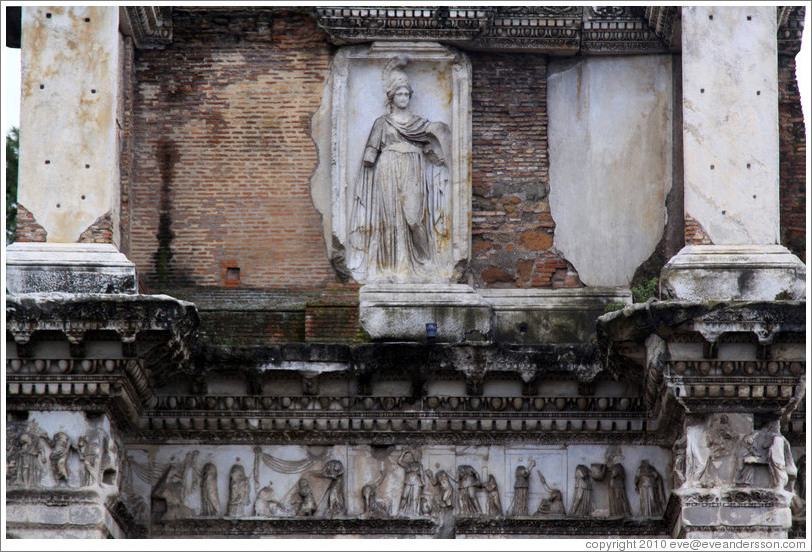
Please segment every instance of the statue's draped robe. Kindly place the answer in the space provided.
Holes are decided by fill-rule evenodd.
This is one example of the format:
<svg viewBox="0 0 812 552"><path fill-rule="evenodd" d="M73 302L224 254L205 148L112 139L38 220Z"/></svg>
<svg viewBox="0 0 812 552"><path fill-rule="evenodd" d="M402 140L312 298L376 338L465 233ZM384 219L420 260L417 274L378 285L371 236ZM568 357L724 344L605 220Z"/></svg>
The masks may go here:
<svg viewBox="0 0 812 552"><path fill-rule="evenodd" d="M444 151L437 133L442 133L446 126L414 115L405 123L396 122L389 114L375 120L365 148L362 165L351 196L353 200L350 216L350 269L370 280L377 275L391 274L397 281L408 281L412 277L430 274L436 260L439 243L447 233L447 215L445 206L448 176Z"/></svg>

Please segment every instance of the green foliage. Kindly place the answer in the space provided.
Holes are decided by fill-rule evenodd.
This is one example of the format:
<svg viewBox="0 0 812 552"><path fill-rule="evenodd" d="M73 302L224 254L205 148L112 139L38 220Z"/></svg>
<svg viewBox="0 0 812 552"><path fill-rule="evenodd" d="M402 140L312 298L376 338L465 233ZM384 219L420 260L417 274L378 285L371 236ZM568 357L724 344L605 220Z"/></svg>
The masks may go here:
<svg viewBox="0 0 812 552"><path fill-rule="evenodd" d="M621 301L622 302L618 302L607 304L604 308L604 312L607 313L616 311L621 310L628 305L626 303Z"/></svg>
<svg viewBox="0 0 812 552"><path fill-rule="evenodd" d="M659 280L656 276L652 278L644 281L631 289L635 303L644 303L649 299L657 295L659 284Z"/></svg>
<svg viewBox="0 0 812 552"><path fill-rule="evenodd" d="M774 300L778 301L787 300L792 300L792 295L789 291L785 290L776 294Z"/></svg>
<svg viewBox="0 0 812 552"><path fill-rule="evenodd" d="M15 240L16 228L16 220L17 208L16 204L17 196L18 174L19 136L19 129L13 126L6 136L6 227L6 243L9 244Z"/></svg>

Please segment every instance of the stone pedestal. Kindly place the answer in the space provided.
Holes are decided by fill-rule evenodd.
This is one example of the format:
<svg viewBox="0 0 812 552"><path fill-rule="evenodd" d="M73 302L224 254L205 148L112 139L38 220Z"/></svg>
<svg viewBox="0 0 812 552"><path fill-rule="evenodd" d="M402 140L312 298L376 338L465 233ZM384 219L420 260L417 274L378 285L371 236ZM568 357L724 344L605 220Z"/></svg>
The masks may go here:
<svg viewBox="0 0 812 552"><path fill-rule="evenodd" d="M377 284L363 286L360 291L360 318L362 326L374 340L389 341L407 341L426 342L426 323L437 323L437 341L454 343L461 342L480 342L488 340L491 327L491 306L468 285L418 284Z"/></svg>
<svg viewBox="0 0 812 552"><path fill-rule="evenodd" d="M715 299L720 300L797 300L805 297L805 286L806 268L799 258L782 245L688 245L666 264L661 273L661 284L665 294L673 298L685 300Z"/></svg>
<svg viewBox="0 0 812 552"><path fill-rule="evenodd" d="M6 287L11 294L42 292L88 293L137 293L136 266L130 261L111 244L51 243L21 242L9 245L6 258L7 276Z"/></svg>

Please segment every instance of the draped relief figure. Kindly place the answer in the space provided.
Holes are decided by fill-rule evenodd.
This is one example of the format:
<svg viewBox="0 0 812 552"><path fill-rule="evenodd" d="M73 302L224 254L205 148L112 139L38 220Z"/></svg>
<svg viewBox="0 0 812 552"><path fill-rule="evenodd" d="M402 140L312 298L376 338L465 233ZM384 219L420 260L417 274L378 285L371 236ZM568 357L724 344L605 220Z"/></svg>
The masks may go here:
<svg viewBox="0 0 812 552"><path fill-rule="evenodd" d="M480 516L482 512L476 493L482 485L478 472L471 465L460 465L457 471L458 486L457 501L459 514L462 516Z"/></svg>
<svg viewBox="0 0 812 552"><path fill-rule="evenodd" d="M45 449L42 443L43 437L33 432L25 432L20 437L20 445L18 451L17 467L18 471L18 482L22 485L28 487L32 487L41 485L43 468L46 462L46 454Z"/></svg>
<svg viewBox="0 0 812 552"><path fill-rule="evenodd" d="M250 503L250 483L242 464L236 464L232 466L229 475L229 496L226 516L232 517L240 517L244 515L244 509L246 505Z"/></svg>
<svg viewBox="0 0 812 552"><path fill-rule="evenodd" d="M185 503L187 497L192 489L196 488L198 483L194 463L197 456L197 451L187 453L184 463L175 462L173 457L154 487L152 493L153 506L152 511L164 520L182 519L192 517L193 511ZM155 508L156 502L163 508ZM188 482L190 473L192 477L191 483Z"/></svg>
<svg viewBox="0 0 812 552"><path fill-rule="evenodd" d="M409 515L416 516L421 514L420 506L420 502L425 484L425 477L422 465L415 452L407 450L403 450L400 455L397 462L399 466L404 469L404 476L403 487L399 504L398 511L398 515ZM407 454L411 456L411 460L407 462L406 457Z"/></svg>
<svg viewBox="0 0 812 552"><path fill-rule="evenodd" d="M608 467L608 471L609 479L608 483L609 497L609 515L613 517L621 517L631 515L631 510L626 491L625 482L625 471L621 463L615 463Z"/></svg>
<svg viewBox="0 0 812 552"><path fill-rule="evenodd" d="M501 517L503 514L502 506L497 483L493 474L490 474L488 479L483 487L486 492L487 502L487 515L491 518Z"/></svg>
<svg viewBox="0 0 812 552"><path fill-rule="evenodd" d="M348 265L355 274L363 275L368 281L407 282L429 281L436 268L441 250L447 247L449 239L447 158L451 131L443 122L432 122L409 111L410 102L415 92L407 75L402 69L409 62L404 56L390 59L383 72L386 114L375 120L364 148L361 167L350 194L349 238L350 248Z"/></svg>
<svg viewBox="0 0 812 552"><path fill-rule="evenodd" d="M456 481L447 471L443 470L438 471L436 475L430 469L425 472L430 482L439 489L439 494L438 505L441 510L451 510L454 506L454 494L453 485Z"/></svg>
<svg viewBox="0 0 812 552"><path fill-rule="evenodd" d="M565 515L565 510L562 493L559 489L548 485L541 471L537 470L541 483L547 493L547 497L542 498L535 515L542 517L553 517Z"/></svg>
<svg viewBox="0 0 812 552"><path fill-rule="evenodd" d="M590 474L590 469L586 466L582 464L577 466L575 470L573 503L571 510L571 515L576 516L591 516L594 508L592 501L592 484Z"/></svg>
<svg viewBox="0 0 812 552"><path fill-rule="evenodd" d="M529 516L529 507L528 503L529 497L529 481L532 470L535 465L535 460L531 459L528 466L520 465L515 470L514 493L512 502L508 512L508 517Z"/></svg>
<svg viewBox="0 0 812 552"><path fill-rule="evenodd" d="M635 476L634 484L640 500L640 514L645 517L659 516L662 515L665 509L665 494L662 478L655 468L650 464L648 460L642 460Z"/></svg>
<svg viewBox="0 0 812 552"><path fill-rule="evenodd" d="M345 471L343 464L340 460L333 459L328 461L319 475L330 480L325 496L327 504L326 513L328 517L346 514L346 504L344 492L343 478Z"/></svg>
<svg viewBox="0 0 812 552"><path fill-rule="evenodd" d="M312 516L316 513L317 507L317 503L308 479L303 477L298 481L297 488L292 500L292 505L297 516L306 517Z"/></svg>
<svg viewBox="0 0 812 552"><path fill-rule="evenodd" d="M219 508L219 500L217 484L217 470L215 464L209 462L204 465L202 470L200 494L201 505L200 516L217 516Z"/></svg>
<svg viewBox="0 0 812 552"><path fill-rule="evenodd" d="M97 447L92 444L85 435L79 437L77 444L77 449L81 470L81 482L82 486L91 486L97 484L97 477L99 466L99 456Z"/></svg>

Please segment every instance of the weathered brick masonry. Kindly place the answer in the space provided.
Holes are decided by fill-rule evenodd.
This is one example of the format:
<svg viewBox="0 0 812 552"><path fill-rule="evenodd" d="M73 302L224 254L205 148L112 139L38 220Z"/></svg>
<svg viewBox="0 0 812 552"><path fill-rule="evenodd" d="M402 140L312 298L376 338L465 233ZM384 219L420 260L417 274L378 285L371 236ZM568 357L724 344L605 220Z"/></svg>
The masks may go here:
<svg viewBox="0 0 812 552"><path fill-rule="evenodd" d="M126 126L121 138L125 149L122 160L122 240L149 288L188 286L321 290L335 281L324 246L320 219L310 199L309 179L318 161L309 121L318 108L329 64L330 46L308 15L302 11L216 14L175 10L173 43L164 50L138 50L135 58L132 124L133 138L130 151ZM469 53L473 64L472 257L467 279L478 287L560 287L581 285L574 269L552 249L555 226L548 203L549 181L547 143L546 81L547 58L541 55ZM793 59L781 56L780 79L782 242L804 259L805 197L805 145ZM226 267L239 269L239 280L228 279ZM125 95L125 120L130 110Z"/></svg>
<svg viewBox="0 0 812 552"><path fill-rule="evenodd" d="M473 73L472 98L472 187L472 259L469 272L477 287L560 287L581 285L574 270L558 255L550 250L555 226L548 203L549 177L546 92L547 57L539 55L502 55L471 53Z"/></svg>
<svg viewBox="0 0 812 552"><path fill-rule="evenodd" d="M794 57L786 56L779 56L779 78L780 172L780 200L781 212L780 219L782 244L806 263L806 153L805 130L798 86L795 71L796 67Z"/></svg>
<svg viewBox="0 0 812 552"><path fill-rule="evenodd" d="M224 286L222 261L237 261L241 283L248 287L267 288L318 289L335 280L324 246L320 220L310 198L309 178L318 161L316 149L310 134L310 119L318 107L328 68L329 46L307 14L215 15L201 22L199 13L174 10L174 42L164 50L138 50L135 64L132 246L131 257L145 281L155 290L168 285Z"/></svg>

